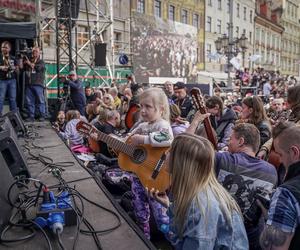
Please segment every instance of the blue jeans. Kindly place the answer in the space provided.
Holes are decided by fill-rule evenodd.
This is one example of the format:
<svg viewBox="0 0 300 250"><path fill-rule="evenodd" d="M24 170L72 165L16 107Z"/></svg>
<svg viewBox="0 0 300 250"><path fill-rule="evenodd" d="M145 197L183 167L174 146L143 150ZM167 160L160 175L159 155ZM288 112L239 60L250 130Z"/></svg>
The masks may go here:
<svg viewBox="0 0 300 250"><path fill-rule="evenodd" d="M2 115L3 107L6 94L7 91L8 95L10 111L14 111L17 110L16 97L16 79L10 79L6 80L0 80L0 115Z"/></svg>
<svg viewBox="0 0 300 250"><path fill-rule="evenodd" d="M45 103L44 90L43 86L39 85L29 85L31 86L26 86L26 93L25 91L26 97L26 105L28 110L28 114L30 118L34 118L36 109L36 107L38 111L40 116L45 118Z"/></svg>

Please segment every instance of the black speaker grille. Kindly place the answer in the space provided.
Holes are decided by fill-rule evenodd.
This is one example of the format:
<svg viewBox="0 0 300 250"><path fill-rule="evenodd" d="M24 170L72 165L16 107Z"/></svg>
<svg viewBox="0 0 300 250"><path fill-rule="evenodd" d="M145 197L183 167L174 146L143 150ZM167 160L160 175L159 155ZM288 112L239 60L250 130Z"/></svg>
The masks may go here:
<svg viewBox="0 0 300 250"><path fill-rule="evenodd" d="M95 44L95 66L99 66L103 67L106 66L106 44L104 43L97 43L99 44Z"/></svg>

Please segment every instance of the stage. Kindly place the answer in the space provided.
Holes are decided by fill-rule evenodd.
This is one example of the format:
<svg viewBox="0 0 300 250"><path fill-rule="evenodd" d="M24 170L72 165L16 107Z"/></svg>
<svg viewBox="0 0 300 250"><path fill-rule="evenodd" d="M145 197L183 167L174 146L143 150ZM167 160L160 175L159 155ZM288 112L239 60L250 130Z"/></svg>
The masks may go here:
<svg viewBox="0 0 300 250"><path fill-rule="evenodd" d="M84 216L92 225L95 231L100 231L111 228L118 225L118 216L121 222L120 226L110 232L98 234L102 248L105 249L155 249L151 242L144 238L142 233L108 192L99 179L88 169L73 154L52 128L50 122L37 122L27 124L29 136L19 139L19 143L26 156L29 170L31 174L32 178L40 180L48 186L57 185L59 181L55 174L49 171L49 165L45 167L45 162L52 162L62 166L61 176L68 184L68 186L76 189L88 199L114 212L117 216L84 200ZM37 229L37 235L32 239L17 243L1 244L0 249L47 249L47 243L41 232ZM61 233L62 242L66 249L72 249L77 230L76 224L75 226L64 227L62 234ZM79 237L76 244L76 249L88 250L98 248L92 236L79 233ZM46 230L51 242L53 249L60 249L57 240L51 231ZM18 230L18 235L15 235L11 230L6 237L18 237L22 231ZM87 228L82 225L83 230ZM26 234L26 230L23 234Z"/></svg>

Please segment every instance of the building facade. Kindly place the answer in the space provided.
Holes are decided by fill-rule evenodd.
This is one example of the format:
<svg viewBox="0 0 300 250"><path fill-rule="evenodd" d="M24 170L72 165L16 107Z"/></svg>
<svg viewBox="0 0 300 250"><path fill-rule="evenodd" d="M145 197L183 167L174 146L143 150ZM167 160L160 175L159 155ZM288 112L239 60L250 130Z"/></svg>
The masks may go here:
<svg viewBox="0 0 300 250"><path fill-rule="evenodd" d="M267 70L280 70L281 68L282 41L282 35L285 28L281 26L280 21L282 10L281 6L276 5L272 6L272 2L263 0L257 0L256 5L255 28L255 54L261 56L261 58L255 62L255 66L260 66Z"/></svg>
<svg viewBox="0 0 300 250"><path fill-rule="evenodd" d="M282 6L283 12L282 17L279 23L284 27L284 31L282 35L282 46L281 67L281 73L288 75L300 76L300 68L299 70L300 64L300 2L297 0L282 0Z"/></svg>
<svg viewBox="0 0 300 250"><path fill-rule="evenodd" d="M205 0L133 0L131 2L131 39L133 58L134 63L133 68L136 78L140 82L159 82L167 78L182 79L188 82L196 82L197 71L204 69L204 16Z"/></svg>
<svg viewBox="0 0 300 250"><path fill-rule="evenodd" d="M205 35L205 70L211 72L219 72L224 71L227 61L225 57L218 59L212 59L210 55L216 54L215 41L224 34L228 35L229 30L230 6L230 0L206 0L206 9L205 18L206 22ZM241 64L245 67L251 67L251 63L247 60L253 54L254 44L254 27L255 5L255 0L248 0L244 1L240 0L232 0L233 34L233 39L240 38L243 33L247 38L247 49L244 56L246 61L242 62L242 54L238 53L237 57L241 60Z"/></svg>

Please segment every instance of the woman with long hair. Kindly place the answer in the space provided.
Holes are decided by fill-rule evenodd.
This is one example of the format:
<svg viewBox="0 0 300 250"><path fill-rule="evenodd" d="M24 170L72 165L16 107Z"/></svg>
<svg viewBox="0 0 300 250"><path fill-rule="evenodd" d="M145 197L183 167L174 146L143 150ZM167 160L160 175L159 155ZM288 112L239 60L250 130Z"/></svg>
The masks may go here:
<svg viewBox="0 0 300 250"><path fill-rule="evenodd" d="M241 121L251 123L255 125L258 129L260 132L260 147L267 141L271 138L271 125L265 111L264 107L263 102L260 97L256 96L247 96L249 97L245 97L242 101L242 104Z"/></svg>
<svg viewBox="0 0 300 250"><path fill-rule="evenodd" d="M168 163L171 181L170 193L171 201L165 194L161 194L152 190L148 194L169 209L170 222L166 231L166 225L160 227L177 250L178 249L248 249L248 242L240 210L237 204L228 192L221 186L216 177L214 171L214 161L215 157L212 145L207 139L199 136L184 133L177 136L172 143L167 163Z"/></svg>

